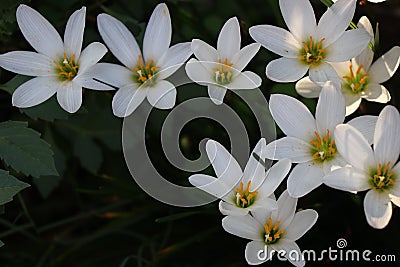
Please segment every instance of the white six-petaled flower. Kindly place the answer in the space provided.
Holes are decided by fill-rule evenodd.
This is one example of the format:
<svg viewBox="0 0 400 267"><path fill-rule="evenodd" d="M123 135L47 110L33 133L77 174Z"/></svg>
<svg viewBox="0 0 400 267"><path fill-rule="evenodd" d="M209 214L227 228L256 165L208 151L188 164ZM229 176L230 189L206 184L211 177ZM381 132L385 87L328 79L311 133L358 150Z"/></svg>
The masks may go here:
<svg viewBox="0 0 400 267"><path fill-rule="evenodd" d="M296 213L297 198L292 198L285 190L277 201L277 210L258 209L244 216L226 216L222 221L222 225L225 230L232 234L252 241L247 244L245 251L245 257L247 262L252 265L257 265L271 259L274 252L285 252L285 256L290 262L296 266L304 266L305 262L302 256L300 249L295 241L302 237L315 223L318 217L318 213L311 209L303 210Z"/></svg>
<svg viewBox="0 0 400 267"><path fill-rule="evenodd" d="M274 200L273 192L279 185L289 172L291 165L290 160L284 159L278 162L266 171L264 166L254 157L254 153L260 155L265 146L265 139L261 139L257 144L252 153L243 172L240 166L234 158L222 145L215 141L211 140L207 141L206 146L206 151L211 163L218 178L202 174L195 174L189 177L189 182L193 185L206 192L221 199L219 206L221 213L225 215L243 215L260 208L268 210L276 209L276 204Z"/></svg>
<svg viewBox="0 0 400 267"><path fill-rule="evenodd" d="M359 54L368 44L370 37L368 33L363 29L346 30L349 26L354 14L356 5L356 0L339 0L330 7L323 15L317 26L313 8L308 0L280 0L279 3L283 17L290 31L270 25L260 25L251 27L249 31L252 38L271 51L283 57L269 62L266 68L266 74L269 79L279 82L293 82L298 80L304 76L308 70L311 80L315 82L338 81L338 76L334 69L330 63L349 60Z"/></svg>
<svg viewBox="0 0 400 267"><path fill-rule="evenodd" d="M199 84L208 86L208 93L212 101L216 104L222 104L227 89L233 90L240 89L253 89L261 86L261 78L255 73L249 71L241 72L260 49L260 45L256 43L248 45L240 50L241 40L240 27L237 18L233 17L225 23L218 37L217 45L217 49L198 39L192 40L191 49L198 60L192 58L186 65L186 72L190 79Z"/></svg>
<svg viewBox="0 0 400 267"><path fill-rule="evenodd" d="M70 113L74 113L80 108L82 101L82 87L98 90L109 90L111 88L92 80L91 70L96 63L104 56L107 50L103 44L96 42L90 44L81 52L85 21L86 8L84 7L74 12L68 20L64 35L64 43L54 27L39 13L33 9L25 5L20 5L17 10L16 15L19 28L26 39L37 52L19 51L8 52L0 56L0 66L10 71L24 75L37 77L30 80L24 83L15 90L12 97L12 101L13 105L21 108L31 107L39 104L45 101L57 92L57 99L62 108Z"/></svg>
<svg viewBox="0 0 400 267"><path fill-rule="evenodd" d="M400 47L396 45L372 64L374 53L370 47L365 48L361 53L350 61L332 64L339 76L341 85L341 89L346 101L346 116L351 114L357 110L360 105L362 99L375 102L386 103L390 101L391 97L389 92L381 83L385 82L394 75L400 63ZM308 98L318 97L320 91L322 86L312 82L309 77L305 77L296 83L296 91L301 95ZM371 36L371 43L375 39L371 23L365 15L359 20L358 27L366 29Z"/></svg>
<svg viewBox="0 0 400 267"><path fill-rule="evenodd" d="M389 222L392 215L392 208L391 201L398 206L400 206L400 165L397 161L400 153L400 116L396 108L392 106L386 106L381 112L376 123L373 141L374 146L373 149L361 133L353 127L349 125L339 125L335 130L337 148L342 155L351 166L336 170L324 178L324 183L331 187L342 190L353 192L369 190L366 195L364 201L364 210L368 222L372 227L380 229L385 227Z"/></svg>
<svg viewBox="0 0 400 267"><path fill-rule="evenodd" d="M143 55L132 34L123 23L111 16L106 14L100 14L97 19L99 32L108 47L114 55L124 66L107 63L100 63L94 70L96 80L99 80L119 88L112 101L112 106L114 114L119 117L124 117L130 115L142 102L146 97L150 104L156 108L165 109L171 108L175 105L176 97L176 87L170 82L165 80L180 68L192 53L190 47L190 42L184 43L180 43L170 47L172 32L172 26L169 11L166 5L162 2L154 10L151 16L144 35L143 46Z"/></svg>
<svg viewBox="0 0 400 267"><path fill-rule="evenodd" d="M287 185L289 194L294 197L301 197L305 195L322 184L323 177L328 174L333 170L345 166L346 162L336 148L334 131L335 127L343 122L345 118L345 105L343 96L338 89L334 86L332 82L327 82L321 92L316 108L315 119L305 105L298 100L290 96L275 94L270 97L270 109L272 116L279 127L287 136L269 143L261 156L271 159L278 160L285 158L291 159L293 163L298 163L293 169L288 178ZM360 129L370 142L372 142L373 130L376 120L376 116L361 116L350 121L347 123Z"/></svg>

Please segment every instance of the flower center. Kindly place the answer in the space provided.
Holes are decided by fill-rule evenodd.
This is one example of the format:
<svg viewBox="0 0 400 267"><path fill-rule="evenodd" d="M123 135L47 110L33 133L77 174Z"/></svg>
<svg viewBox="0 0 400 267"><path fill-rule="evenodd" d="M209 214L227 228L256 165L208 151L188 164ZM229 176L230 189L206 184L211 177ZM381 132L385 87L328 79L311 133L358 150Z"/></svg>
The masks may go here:
<svg viewBox="0 0 400 267"><path fill-rule="evenodd" d="M230 83L232 79L232 74L231 69L233 65L233 63L229 63L228 57L227 59L226 57L224 61L221 60L223 59L218 59L218 67L216 68L212 68L213 72L214 72L215 76L214 78L217 83L223 85Z"/></svg>
<svg viewBox="0 0 400 267"><path fill-rule="evenodd" d="M316 131L315 134L315 138L309 143L312 145L311 154L312 152L312 157L317 161L323 162L323 161L332 159L337 150L336 148L335 141L331 139L329 130L327 130L327 134L322 138L320 136Z"/></svg>
<svg viewBox="0 0 400 267"><path fill-rule="evenodd" d="M390 166L390 162L389 162L385 165L378 164L377 169L373 168L370 172L370 178L369 182L372 188L373 189L380 192L384 191L393 187L396 179L393 172L390 172L389 168Z"/></svg>
<svg viewBox="0 0 400 267"><path fill-rule="evenodd" d="M250 192L250 188L251 182L250 180L247 184L247 187L244 191L244 186L243 182L240 182L240 186L236 188L235 193L236 191L235 198L235 202L238 207L242 208L246 208L252 205L255 201L257 194L258 196L258 191Z"/></svg>
<svg viewBox="0 0 400 267"><path fill-rule="evenodd" d="M151 85L155 80L155 75L158 71L159 67L154 64L153 65L153 60L149 60L145 65L142 58L142 55L138 55L138 64L137 66L132 68L132 72L133 70L134 72L133 78L135 82L141 84L141 85L145 83Z"/></svg>
<svg viewBox="0 0 400 267"><path fill-rule="evenodd" d="M70 82L77 74L79 69L79 65L75 62L75 56L73 55L69 58L68 59L65 52L63 57L59 62L55 61L53 62L56 66L56 71L61 81L69 80Z"/></svg>
<svg viewBox="0 0 400 267"><path fill-rule="evenodd" d="M326 56L326 49L323 48L323 42L326 38L322 38L319 42L313 42L313 38L310 35L309 40L305 41L302 42L303 46L303 47L300 51L300 59L306 64L315 66L319 65Z"/></svg>
<svg viewBox="0 0 400 267"><path fill-rule="evenodd" d="M352 64L350 64L349 68L350 72L345 76L343 76L345 83L345 87L353 93L356 94L364 92L368 84L369 80L368 73L365 73L362 65L359 65L357 70L356 73L354 73Z"/></svg>
<svg viewBox="0 0 400 267"><path fill-rule="evenodd" d="M279 228L280 221L276 221L276 222L277 223L273 224L272 218L269 218L268 223L263 225L264 227L265 232L263 237L264 239L264 241L267 245L276 243L281 237L281 236L284 232L284 230L280 229Z"/></svg>

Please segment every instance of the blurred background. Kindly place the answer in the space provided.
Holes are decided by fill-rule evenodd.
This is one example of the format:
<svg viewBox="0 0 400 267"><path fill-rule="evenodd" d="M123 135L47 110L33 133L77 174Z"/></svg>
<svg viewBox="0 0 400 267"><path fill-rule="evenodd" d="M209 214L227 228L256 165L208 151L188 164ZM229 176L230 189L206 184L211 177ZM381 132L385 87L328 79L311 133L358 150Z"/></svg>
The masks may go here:
<svg viewBox="0 0 400 267"><path fill-rule="evenodd" d="M16 177L32 185L3 207L0 219L0 238L5 244L0 250L0 267L77 266L81 267L126 266L172 266L246 266L244 251L247 241L227 233L222 228L217 202L195 208L177 208L162 203L149 196L134 183L124 160L121 142L122 119L113 116L111 108L112 92L84 91L83 107L75 114L69 115L59 107L54 97L40 106L24 109L12 107L9 89L16 87L27 79L1 69L0 77L0 121L15 120L28 121L30 127L40 132L44 140L51 144L59 176L48 176L33 178L14 173ZM316 224L298 243L301 249L321 250L336 247L336 240L346 238L348 249L371 250L375 254L396 255L397 263L378 263L329 261L326 256L324 262L308 262L306 266L400 266L400 210L395 207L390 224L384 230L376 230L367 225L362 204L365 193L353 194L341 192L322 186L297 202L299 209L313 208L319 212L319 218ZM18 5L24 3L38 10L63 34L68 17L83 5L87 7L84 47L92 41L101 41L96 25L96 15L107 12L124 22L141 44L146 24L154 8L161 1L143 0L52 1L48 0L28 1L0 0L0 53L16 50L33 50L22 36L15 21L15 12ZM220 29L227 19L236 15L241 23L242 46L253 42L248 33L248 27L266 23L286 28L278 7L278 0L256 0L250 1L228 0L168 0L167 4L171 15L173 26L172 44L197 38L215 46ZM380 39L378 57L400 42L400 0L390 0L381 4L367 3L356 7L355 23L363 15L367 15L374 26L379 21ZM146 128L146 142L150 157L162 175L182 185L188 185L187 179L192 173L179 171L168 162L161 149L160 128L169 111L153 110ZM199 157L198 143L205 137L217 140L229 149L230 141L222 126L205 119L196 119L185 126L180 135L180 149L189 160ZM301 98L294 89L294 84L275 84L265 77L265 64L278 56L262 48L246 69L258 73L263 79L261 90L267 100L272 93L283 93L300 99L314 112L317 100ZM261 136L254 117L236 95L228 93L224 101L238 113L245 124L253 147ZM177 104L194 97L207 96L206 88L193 84L178 89ZM392 96L391 104L399 108L400 74L396 73L394 77L385 84ZM384 105L363 101L360 109L348 119L365 114L378 115ZM326 8L321 2L316 0L312 2L318 19ZM292 266L275 258L268 266ZM102 61L117 62L112 54L108 53ZM287 187L285 182L276 190L278 195ZM203 172L213 175L213 170L209 167ZM283 135L278 129L278 137Z"/></svg>

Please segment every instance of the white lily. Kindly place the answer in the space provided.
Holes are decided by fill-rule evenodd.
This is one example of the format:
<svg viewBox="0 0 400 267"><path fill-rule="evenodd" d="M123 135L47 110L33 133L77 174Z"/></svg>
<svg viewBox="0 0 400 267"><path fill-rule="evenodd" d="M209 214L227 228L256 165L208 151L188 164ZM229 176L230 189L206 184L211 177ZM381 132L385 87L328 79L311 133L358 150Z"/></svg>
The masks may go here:
<svg viewBox="0 0 400 267"><path fill-rule="evenodd" d="M308 0L279 0L280 8L284 19L290 31L270 25L262 25L251 27L249 31L252 38L269 50L283 57L269 62L266 68L266 74L269 79L279 82L293 82L298 80L304 76L308 70L311 80L315 82L338 81L338 76L331 64L333 62L340 62L349 60L359 54L368 44L370 37L368 33L363 29L357 29L345 31L348 27L354 15L356 4L356 0L339 0L330 7L323 15L317 26L313 8Z"/></svg>
<svg viewBox="0 0 400 267"><path fill-rule="evenodd" d="M332 82L327 82L321 92L316 109L315 119L305 105L298 100L289 96L276 94L271 95L269 107L273 118L279 127L287 136L274 141L267 145L264 156L269 159L278 160L285 158L291 159L293 163L298 163L293 169L288 178L287 187L289 194L293 197L301 197L307 194L322 184L324 176L328 174L333 170L339 168L344 167L346 163L341 154L337 151L334 130L337 125L343 123L345 116L345 104L343 96L338 89L334 86ZM362 116L347 122L352 125L360 129L371 143L376 120L376 116Z"/></svg>
<svg viewBox="0 0 400 267"><path fill-rule="evenodd" d="M91 79L91 69L105 54L107 50L103 44L96 42L91 43L81 52L85 23L86 8L84 7L74 12L68 20L64 35L64 43L54 27L39 13L33 9L25 5L20 5L17 10L16 15L17 21L20 29L25 38L37 52L19 51L10 52L0 55L0 66L10 71L24 75L37 77L30 80L24 83L16 89L12 96L12 102L15 107L25 108L35 106L47 100L57 92L57 99L62 108L71 113L76 112L80 107L82 103L82 87L98 90L110 90L111 88L96 82Z"/></svg>
<svg viewBox="0 0 400 267"><path fill-rule="evenodd" d="M252 211L251 215L237 216L226 216L222 221L222 225L225 230L232 234L252 241L247 244L245 251L245 257L248 264L253 265L257 265L271 259L273 252L285 251L285 256L294 266L304 266L305 262L302 256L300 249L295 241L302 237L315 223L318 217L318 213L311 209L303 210L296 213L297 198L290 197L287 191L284 191L277 201L278 206L277 210L271 211L264 209L260 209Z"/></svg>
<svg viewBox="0 0 400 267"><path fill-rule="evenodd" d="M346 191L353 192L369 190L366 195L364 201L364 210L368 222L372 227L380 229L385 227L389 223L392 213L392 209L391 200L395 205L400 206L400 164L396 163L398 159L400 151L400 140L398 136L400 129L400 115L396 108L392 106L386 106L381 112L377 121L374 134L374 147L373 150L362 134L353 127L349 125L340 125L335 129L336 143L338 149L342 155L351 166L336 170L324 178L324 183L331 187Z"/></svg>
<svg viewBox="0 0 400 267"><path fill-rule="evenodd" d="M96 79L119 88L112 101L113 114L119 117L125 117L131 114L143 101L146 98L152 106L161 109L170 109L175 105L177 90L171 82L164 80L177 71L191 55L190 42L180 43L170 47L172 32L171 18L166 4L162 3L157 5L152 14L149 21L144 35L143 46L143 55L132 34L123 23L111 16L106 14L100 14L97 19L99 32L108 47L114 55L124 66L107 63L102 63L95 67L95 73Z"/></svg>
<svg viewBox="0 0 400 267"><path fill-rule="evenodd" d="M291 165L290 160L286 159L280 161L266 171L264 166L253 156L253 153L260 155L265 146L265 140L263 137L257 144L252 153L243 172L237 161L233 157L222 145L215 141L211 140L207 141L206 146L206 151L211 163L218 178L202 174L196 174L189 177L189 182L193 185L206 192L221 199L219 206L221 213L225 215L243 215L260 208L270 210L276 209L276 203L272 194L289 172Z"/></svg>
<svg viewBox="0 0 400 267"><path fill-rule="evenodd" d="M201 40L197 39L192 40L192 49L197 59L191 59L186 66L186 72L190 79L199 84L208 86L208 93L212 101L216 104L222 104L227 89L233 90L240 89L253 89L261 86L261 78L255 73L249 71L241 72L260 49L260 45L256 43L248 45L240 49L241 42L240 27L237 18L233 17L225 23L219 35L216 49Z"/></svg>
<svg viewBox="0 0 400 267"><path fill-rule="evenodd" d="M361 54L352 59L351 61L338 63L333 65L340 78L341 89L346 101L346 117L357 110L361 103L362 98L372 102L386 103L390 101L391 97L389 92L381 83L385 82L394 75L400 63L400 47L396 45L372 64L374 54L372 50L368 47L363 50ZM309 98L318 97L322 86L312 82L308 76L296 83L296 91L304 97ZM366 29L371 36L371 42L375 39L371 23L364 15L358 23L358 27Z"/></svg>

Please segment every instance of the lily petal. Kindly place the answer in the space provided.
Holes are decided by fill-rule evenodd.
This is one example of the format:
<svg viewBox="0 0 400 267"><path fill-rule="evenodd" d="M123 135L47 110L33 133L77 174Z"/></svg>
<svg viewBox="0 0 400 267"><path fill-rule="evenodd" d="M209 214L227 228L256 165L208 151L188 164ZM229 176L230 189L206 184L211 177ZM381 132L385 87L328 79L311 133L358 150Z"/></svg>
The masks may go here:
<svg viewBox="0 0 400 267"><path fill-rule="evenodd" d="M360 116L353 119L347 122L347 124L352 126L360 132L361 132L364 137L366 138L367 142L371 145L373 142L375 128L378 117L379 116L363 115L365 116Z"/></svg>
<svg viewBox="0 0 400 267"><path fill-rule="evenodd" d="M262 78L253 72L249 71L245 71L245 72L240 73L233 78L232 77L232 82L226 85L227 88L232 90L239 89L254 89L260 86L262 82Z"/></svg>
<svg viewBox="0 0 400 267"><path fill-rule="evenodd" d="M362 99L360 95L358 94L354 94L350 92L349 91L349 90L342 88L342 93L345 98L346 108L346 116L347 116L355 112L359 107L361 103Z"/></svg>
<svg viewBox="0 0 400 267"><path fill-rule="evenodd" d="M353 167L344 167L335 170L330 173L323 178L323 183L330 187L341 190L349 192L353 192L364 191L370 189L370 186L368 182L368 177L365 172Z"/></svg>
<svg viewBox="0 0 400 267"><path fill-rule="evenodd" d="M217 49L218 55L220 59L225 60L226 58L231 59L235 54L239 52L240 48L241 41L240 28L238 20L235 16L226 22L222 28L218 37L217 45Z"/></svg>
<svg viewBox="0 0 400 267"><path fill-rule="evenodd" d="M391 100L391 96L388 90L382 85L374 83L369 83L367 89L365 92L366 94L362 96L369 101L371 101L381 103L386 103L390 101Z"/></svg>
<svg viewBox="0 0 400 267"><path fill-rule="evenodd" d="M193 39L191 43L191 48L196 58L200 61L202 61L217 62L218 58L217 50L213 47L201 40L197 39Z"/></svg>
<svg viewBox="0 0 400 267"><path fill-rule="evenodd" d="M132 34L124 24L115 18L107 14L102 14L98 15L97 20L98 29L102 38L110 50L117 59L125 66L130 69L137 66L138 59L141 54L141 52L137 43Z"/></svg>
<svg viewBox="0 0 400 267"><path fill-rule="evenodd" d="M162 3L157 5L152 14L149 21L144 35L143 44L143 55L146 61L152 60L155 61L160 58L161 58L163 54L167 52L170 45L172 33L172 29L171 20L168 8L166 4Z"/></svg>
<svg viewBox="0 0 400 267"><path fill-rule="evenodd" d="M289 226L293 219L296 209L298 199L290 196L287 190L285 190L280 196L277 201L278 203L278 211L277 215L273 214L272 219L274 221L280 221L280 228L285 229Z"/></svg>
<svg viewBox="0 0 400 267"><path fill-rule="evenodd" d="M241 216L248 214L249 210L244 208L237 207L236 205L229 203L225 202L221 200L219 203L219 208L220 212L224 215Z"/></svg>
<svg viewBox="0 0 400 267"><path fill-rule="evenodd" d="M269 159L278 160L287 158L291 160L295 163L301 163L311 161L312 159L311 151L312 147L309 143L295 137L284 137L274 141L268 144L265 149L261 155Z"/></svg>
<svg viewBox="0 0 400 267"><path fill-rule="evenodd" d="M61 59L63 55L64 49L62 39L57 31L40 13L33 9L28 6L22 4L17 8L16 17L20 30L26 39L36 51L49 57L55 60Z"/></svg>
<svg viewBox="0 0 400 267"><path fill-rule="evenodd" d="M25 51L13 51L0 55L0 66L5 69L12 72L17 73L24 75L31 76L53 76L57 75L55 69L56 67L53 60L47 56L38 53Z"/></svg>
<svg viewBox="0 0 400 267"><path fill-rule="evenodd" d="M212 74L201 62L195 59L190 59L187 63L185 67L185 69L186 73L191 80L201 85L215 84L215 82L212 78ZM208 66L212 63L207 61L207 63L211 63L206 65Z"/></svg>
<svg viewBox="0 0 400 267"><path fill-rule="evenodd" d="M298 94L306 98L316 98L320 95L322 88L323 87L316 83L314 83L308 76L301 79L297 82L295 87Z"/></svg>
<svg viewBox="0 0 400 267"><path fill-rule="evenodd" d="M291 167L291 161L288 159L282 159L272 166L267 172L267 174L264 181L261 185L257 190L258 191L260 195L270 196L282 182L289 172Z"/></svg>
<svg viewBox="0 0 400 267"><path fill-rule="evenodd" d="M106 83L119 88L126 85L133 83L132 75L133 75L131 70L123 66L115 64L107 63L99 63L92 67L91 71L95 79Z"/></svg>
<svg viewBox="0 0 400 267"><path fill-rule="evenodd" d="M269 260L271 260L271 256L274 254L269 250L270 246L269 248L264 242L260 241L251 241L246 245L245 254L245 258L248 264L251 265L258 265L263 263Z"/></svg>
<svg viewBox="0 0 400 267"><path fill-rule="evenodd" d="M364 199L364 209L367 220L369 224L373 227L377 229L382 229L386 227L390 220L392 215L392 208L391 201L388 194L371 190L367 192L367 193Z"/></svg>
<svg viewBox="0 0 400 267"><path fill-rule="evenodd" d="M296 213L291 223L287 229L285 233L285 238L289 239L290 240L295 241L302 237L316 222L318 218L318 214L315 210L309 209L305 210L303 210Z"/></svg>
<svg viewBox="0 0 400 267"><path fill-rule="evenodd" d="M244 47L238 52L234 55L232 59L233 67L239 72L241 72L248 64L251 60L257 53L260 49L261 45L257 43L253 43Z"/></svg>
<svg viewBox="0 0 400 267"><path fill-rule="evenodd" d="M281 130L288 136L295 137L309 142L311 138L316 130L315 120L311 113L308 109L303 103L296 99L292 97L285 95L277 94L273 94L270 98L270 106L269 104L270 111L275 121Z"/></svg>
<svg viewBox="0 0 400 267"><path fill-rule="evenodd" d="M114 115L118 117L126 117L133 113L136 108L141 104L146 97L147 93L147 89L143 88L138 88L137 84L130 84L120 87L115 94L112 101L112 107Z"/></svg>
<svg viewBox="0 0 400 267"><path fill-rule="evenodd" d="M101 43L97 42L92 42L94 43L89 44L82 52L79 59L79 66L78 75L85 72L87 69L91 67L99 61L107 52L107 48Z"/></svg>
<svg viewBox="0 0 400 267"><path fill-rule="evenodd" d="M378 83L382 83L386 81L393 76L399 66L400 62L400 46L395 46L374 62L368 72L371 82Z"/></svg>
<svg viewBox="0 0 400 267"><path fill-rule="evenodd" d="M216 85L208 85L208 93L211 100L217 105L221 105L225 96L226 92L226 88Z"/></svg>
<svg viewBox="0 0 400 267"><path fill-rule="evenodd" d="M322 168L322 165L320 166L312 162L307 163L301 163L295 166L290 174L288 178L287 185L287 189L290 196L297 198L303 197L322 184L322 179L324 175L324 172Z"/></svg>
<svg viewBox="0 0 400 267"><path fill-rule="evenodd" d="M288 260L292 264L297 267L302 267L305 265L305 261L303 257L300 249L297 244L293 241L284 238L284 239L279 240L279 242L278 242L272 246L276 251L281 251L279 250L286 251L285 256Z"/></svg>
<svg viewBox="0 0 400 267"><path fill-rule="evenodd" d="M222 221L222 228L229 233L242 238L253 240L257 240L262 241L261 237L261 233L264 231L261 224L258 223L254 218L249 215L242 216L226 216Z"/></svg>
<svg viewBox="0 0 400 267"><path fill-rule="evenodd" d="M60 82L57 77L36 77L24 83L15 90L12 96L12 105L21 108L25 108L35 106L45 101L55 94L57 90L60 85Z"/></svg>
<svg viewBox="0 0 400 267"><path fill-rule="evenodd" d="M79 58L81 52L85 23L86 11L86 7L82 7L81 9L76 11L72 14L68 20L64 34L64 45L65 53L69 56L73 55L77 58Z"/></svg>
<svg viewBox="0 0 400 267"><path fill-rule="evenodd" d="M82 86L73 82L65 82L61 84L57 90L57 99L61 107L65 110L70 113L74 113L79 110L80 107L82 103Z"/></svg>
<svg viewBox="0 0 400 267"><path fill-rule="evenodd" d="M159 80L161 81L157 81L155 85L148 89L147 99L151 105L157 108L162 109L168 109L172 108L175 104L177 91L174 85L171 83L165 80Z"/></svg>
<svg viewBox="0 0 400 267"><path fill-rule="evenodd" d="M191 42L186 42L184 43L179 43L169 48L167 53L163 55L163 57L159 60L158 64L161 70L157 74L157 78L162 80L167 78L178 70L184 63L192 54L191 47Z"/></svg>
<svg viewBox="0 0 400 267"><path fill-rule="evenodd" d="M266 75L270 80L278 82L294 82L302 78L307 72L309 67L307 65L303 64L297 59L286 58L282 57L283 58L276 59L269 62L266 68Z"/></svg>
<svg viewBox="0 0 400 267"><path fill-rule="evenodd" d="M323 84L328 81L331 81L336 85L340 84L340 80L338 75L333 67L328 63L322 63L321 65L314 67L310 68L309 73L310 80L318 84L320 83Z"/></svg>

